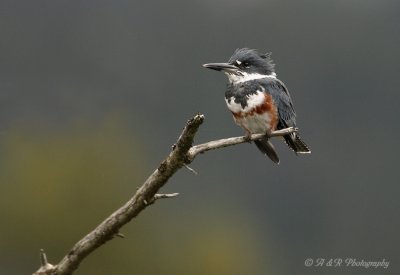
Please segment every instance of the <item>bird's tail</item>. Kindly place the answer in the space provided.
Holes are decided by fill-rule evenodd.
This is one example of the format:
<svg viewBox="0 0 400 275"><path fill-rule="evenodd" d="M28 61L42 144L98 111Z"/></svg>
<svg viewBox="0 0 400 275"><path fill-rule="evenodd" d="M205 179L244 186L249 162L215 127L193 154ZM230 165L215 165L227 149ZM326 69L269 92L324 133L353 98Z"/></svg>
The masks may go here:
<svg viewBox="0 0 400 275"><path fill-rule="evenodd" d="M284 138L287 145L297 154L304 154L311 153L311 151L305 143L300 139L299 135L295 132L288 135L285 135Z"/></svg>
<svg viewBox="0 0 400 275"><path fill-rule="evenodd" d="M274 163L279 164L280 161L278 156L273 145L269 140L268 138L262 138L264 139L256 140L254 141L256 145L260 151L268 156Z"/></svg>

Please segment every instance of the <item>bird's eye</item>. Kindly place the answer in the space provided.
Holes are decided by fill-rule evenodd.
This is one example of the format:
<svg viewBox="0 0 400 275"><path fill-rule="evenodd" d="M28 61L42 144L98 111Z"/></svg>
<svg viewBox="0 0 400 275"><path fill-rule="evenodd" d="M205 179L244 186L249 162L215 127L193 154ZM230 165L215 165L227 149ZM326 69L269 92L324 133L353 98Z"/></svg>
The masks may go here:
<svg viewBox="0 0 400 275"><path fill-rule="evenodd" d="M244 61L236 60L235 63L236 63L238 67L244 68L248 68L250 67L250 63L248 61Z"/></svg>

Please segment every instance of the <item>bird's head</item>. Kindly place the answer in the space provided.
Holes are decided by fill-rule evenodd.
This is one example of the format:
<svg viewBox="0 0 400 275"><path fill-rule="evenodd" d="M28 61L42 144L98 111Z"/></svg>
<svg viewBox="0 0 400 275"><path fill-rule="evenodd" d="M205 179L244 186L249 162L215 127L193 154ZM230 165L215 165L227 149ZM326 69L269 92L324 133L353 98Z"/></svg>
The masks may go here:
<svg viewBox="0 0 400 275"><path fill-rule="evenodd" d="M274 69L274 64L273 64L269 54L260 54L256 50L245 48L236 50L227 63L212 63L204 64L203 67L215 70L224 72L228 77L231 82L242 82L254 79L271 76L272 77L276 76Z"/></svg>

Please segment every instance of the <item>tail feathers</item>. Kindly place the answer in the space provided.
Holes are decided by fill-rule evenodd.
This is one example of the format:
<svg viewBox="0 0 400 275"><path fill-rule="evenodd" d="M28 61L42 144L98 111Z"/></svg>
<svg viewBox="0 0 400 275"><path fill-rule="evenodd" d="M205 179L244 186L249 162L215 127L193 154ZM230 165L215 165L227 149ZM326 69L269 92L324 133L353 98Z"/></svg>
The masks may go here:
<svg viewBox="0 0 400 275"><path fill-rule="evenodd" d="M302 141L297 133L291 133L293 134L285 135L284 137L286 144L297 154L304 154L311 153L311 151L306 144Z"/></svg>
<svg viewBox="0 0 400 275"><path fill-rule="evenodd" d="M268 156L274 163L279 164L280 161L278 156L273 145L268 139L269 138L265 138L258 140L254 141L256 145L260 151Z"/></svg>

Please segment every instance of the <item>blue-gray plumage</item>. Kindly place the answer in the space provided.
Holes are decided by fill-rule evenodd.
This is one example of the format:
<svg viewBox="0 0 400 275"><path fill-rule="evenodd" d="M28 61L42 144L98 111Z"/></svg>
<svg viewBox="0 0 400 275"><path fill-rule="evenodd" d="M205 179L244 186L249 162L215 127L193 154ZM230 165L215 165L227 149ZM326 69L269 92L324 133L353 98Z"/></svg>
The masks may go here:
<svg viewBox="0 0 400 275"><path fill-rule="evenodd" d="M246 130L246 135L258 133L268 133L272 131L292 127L296 127L296 115L289 92L283 82L276 78L274 66L269 54L260 54L255 50L244 48L235 51L228 63L212 63L203 65L204 67L224 72L228 77L229 81L225 95L225 99L228 107L232 113L236 123ZM293 149L295 153L311 153L306 144L300 138L297 132L283 136L289 147ZM260 150L271 158L275 163L279 163L279 158L272 144L267 137L254 142Z"/></svg>

